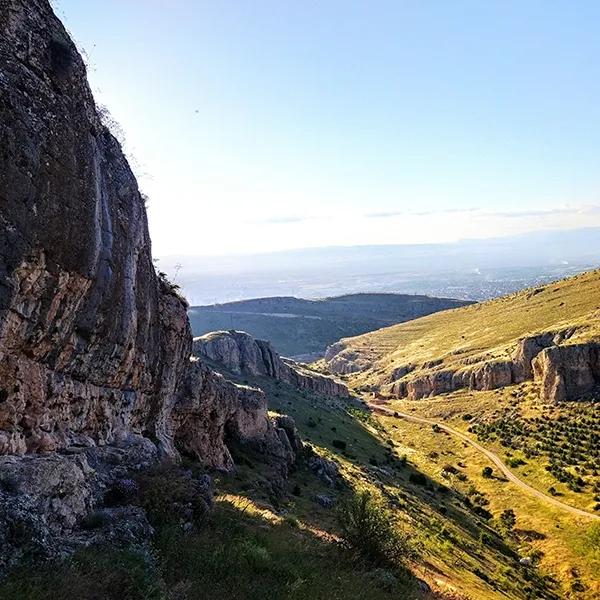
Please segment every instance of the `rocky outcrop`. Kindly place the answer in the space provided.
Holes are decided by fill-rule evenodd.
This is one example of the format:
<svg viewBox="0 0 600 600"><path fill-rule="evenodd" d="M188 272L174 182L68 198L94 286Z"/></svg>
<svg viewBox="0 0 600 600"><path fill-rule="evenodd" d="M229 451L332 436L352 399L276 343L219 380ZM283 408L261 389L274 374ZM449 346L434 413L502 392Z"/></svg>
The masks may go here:
<svg viewBox="0 0 600 600"><path fill-rule="evenodd" d="M412 365L396 367L386 391L395 397L406 398L414 400L465 389L479 391L492 390L531 380L542 382L542 397L548 401L558 401L577 398L593 389L598 381L598 369L596 344L559 345L572 337L574 329L555 332L546 332L519 340L509 359L470 359L455 364L451 367L444 367L443 360L425 364L417 369Z"/></svg>
<svg viewBox="0 0 600 600"><path fill-rule="evenodd" d="M259 450L268 461L279 463L283 471L292 464L302 447L292 418L271 421L267 414L267 402L264 393L258 389L232 383L197 360L193 360L181 390L181 398L176 405L173 417L176 445L185 453L193 456L211 467L229 470L233 467L233 459L227 445L229 441L250 446Z"/></svg>
<svg viewBox="0 0 600 600"><path fill-rule="evenodd" d="M247 333L238 331L222 331L210 333L193 339L193 352L196 356L203 357L226 368L230 372L238 374L245 374L253 376L263 376L286 382L299 388L306 389L326 395L347 397L349 393L347 387L342 383L332 378L309 370L290 360L281 358L272 347L269 342L255 339Z"/></svg>
<svg viewBox="0 0 600 600"><path fill-rule="evenodd" d="M165 430L178 382L187 365L191 343L185 303L154 272L144 204L134 177L117 142L101 122L86 80L86 69L73 43L45 0L2 0L0 14L0 298L0 453L47 452L75 444L110 443L124 432L153 432L166 455L175 455Z"/></svg>
<svg viewBox="0 0 600 600"><path fill-rule="evenodd" d="M534 380L540 382L541 395L542 399L548 402L556 402L579 399L592 391L600 385L600 343L587 343L585 344L571 344L546 348L539 353L533 361L533 372Z"/></svg>
<svg viewBox="0 0 600 600"><path fill-rule="evenodd" d="M119 144L103 124L87 83L85 65L47 0L0 0L0 483L0 547L12 548L10 518L32 514L31 531L43 538L66 539L83 515L101 504L100 491L129 468L147 466L165 458L177 462L180 450L192 454L206 466L227 470L233 467L228 441L261 447L263 457L284 472L293 460L298 443L289 424L280 427L270 421L262 392L234 385L190 358L192 342L185 300L154 270L144 202Z"/></svg>
<svg viewBox="0 0 600 600"><path fill-rule="evenodd" d="M410 378L402 379L393 383L389 387L389 393L401 398L418 399L455 391L466 388L473 390L491 390L509 385L514 382L513 366L511 362L504 361L482 363L469 368L459 370L447 369L434 370L423 375L416 375Z"/></svg>
<svg viewBox="0 0 600 600"><path fill-rule="evenodd" d="M371 367L371 363L366 360L362 354L347 347L343 339L327 348L324 359L327 364L329 370L336 375L345 375L364 371Z"/></svg>
<svg viewBox="0 0 600 600"><path fill-rule="evenodd" d="M192 343L185 302L154 270L144 204L134 177L117 141L102 123L86 80L86 68L71 40L45 0L2 0L0 15L0 194L0 431L0 454L44 453L71 447L113 444L132 433L157 439L161 455L177 459L176 439L188 450L189 420L185 421L185 432L177 432L181 419L174 416L175 405L187 406L207 392L206 404L216 416L223 407L224 421L231 422L236 409L243 423L255 407L254 431L248 422L243 433L246 438L277 435L267 418L265 403L248 401L248 393L189 363ZM203 420L196 456L211 466L231 467L227 453L222 451L222 427L211 427L210 417Z"/></svg>
<svg viewBox="0 0 600 600"><path fill-rule="evenodd" d="M136 506L109 506L98 509L98 525L92 528L85 526L85 519L102 504L105 495L112 484L130 473L156 465L158 458L157 446L141 436L130 436L113 446L78 448L62 454L50 453L44 455L0 456L0 575L25 557L55 558L67 555L78 547L100 542L121 546L135 544L139 546L148 543L152 530L143 510Z"/></svg>

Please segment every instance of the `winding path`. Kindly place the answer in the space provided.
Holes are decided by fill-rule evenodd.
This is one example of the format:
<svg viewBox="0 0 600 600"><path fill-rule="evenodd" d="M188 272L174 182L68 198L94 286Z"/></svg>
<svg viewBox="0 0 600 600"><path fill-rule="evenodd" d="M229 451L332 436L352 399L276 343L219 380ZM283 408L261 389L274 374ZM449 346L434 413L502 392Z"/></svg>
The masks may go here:
<svg viewBox="0 0 600 600"><path fill-rule="evenodd" d="M532 495L571 513L576 516L590 518L598 520L600 516L584 510L568 505L553 497L549 496L518 478L502 461L498 456L475 441L465 434L447 425L431 420L393 410L376 403L368 402L368 404L374 411L401 418L412 422L436 426L450 434L458 437L472 446L487 457L505 476L510 481Z"/></svg>

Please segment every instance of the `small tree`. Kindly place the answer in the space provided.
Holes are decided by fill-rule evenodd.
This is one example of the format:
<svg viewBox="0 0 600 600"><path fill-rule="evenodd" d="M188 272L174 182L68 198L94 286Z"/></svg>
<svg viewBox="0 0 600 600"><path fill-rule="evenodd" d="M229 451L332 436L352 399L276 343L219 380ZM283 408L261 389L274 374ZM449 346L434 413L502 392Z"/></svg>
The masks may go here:
<svg viewBox="0 0 600 600"><path fill-rule="evenodd" d="M486 478L491 478L493 474L493 471L491 467L487 466L483 468L482 472L482 476Z"/></svg>
<svg viewBox="0 0 600 600"><path fill-rule="evenodd" d="M367 560L377 565L386 564L390 566L399 566L411 553L407 538L395 527L393 518L387 509L367 491L361 491L343 504L338 511L338 521L344 538L348 545L359 553Z"/></svg>
<svg viewBox="0 0 600 600"><path fill-rule="evenodd" d="M512 531L516 524L516 517L515 512L511 509L505 509L501 514L499 519L502 526L504 528L508 531Z"/></svg>

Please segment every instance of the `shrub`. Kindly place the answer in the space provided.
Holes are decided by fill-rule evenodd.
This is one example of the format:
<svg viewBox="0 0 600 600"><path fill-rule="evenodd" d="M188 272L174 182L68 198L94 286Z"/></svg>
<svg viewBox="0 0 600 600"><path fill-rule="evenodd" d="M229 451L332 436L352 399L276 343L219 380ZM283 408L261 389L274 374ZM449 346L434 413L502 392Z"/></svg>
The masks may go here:
<svg viewBox="0 0 600 600"><path fill-rule="evenodd" d="M472 507L472 511L477 515L486 520L488 520L492 519L493 514L481 506L476 505Z"/></svg>
<svg viewBox="0 0 600 600"><path fill-rule="evenodd" d="M337 439L333 439L332 442L333 447L344 451L347 447L347 443L345 441Z"/></svg>
<svg viewBox="0 0 600 600"><path fill-rule="evenodd" d="M487 466L483 468L482 472L482 476L486 478L491 478L493 474L493 470L491 467Z"/></svg>
<svg viewBox="0 0 600 600"><path fill-rule="evenodd" d="M493 539L491 535L485 532L481 532L479 538L480 542L482 545L491 546L493 543Z"/></svg>
<svg viewBox="0 0 600 600"><path fill-rule="evenodd" d="M266 571L269 567L271 563L271 556L266 548L250 540L246 540L239 545L239 550L241 555L253 571L258 572Z"/></svg>
<svg viewBox="0 0 600 600"><path fill-rule="evenodd" d="M512 509L505 509L501 514L499 518L501 524L506 530L511 531L516 524L516 515Z"/></svg>
<svg viewBox="0 0 600 600"><path fill-rule="evenodd" d="M409 477L409 481L412 483L423 486L426 485L427 481L426 476L422 473L411 473Z"/></svg>
<svg viewBox="0 0 600 600"><path fill-rule="evenodd" d="M408 541L406 537L398 531L388 510L367 491L362 491L340 506L338 510L338 520L343 537L349 546L359 553L362 557L376 565L399 566L410 553Z"/></svg>
<svg viewBox="0 0 600 600"><path fill-rule="evenodd" d="M208 516L210 499L198 481L174 469L168 467L164 467L152 472L146 472L137 476L137 483L139 487L139 503L145 510L151 523L157 526L176 524L181 521L192 521L198 524Z"/></svg>
<svg viewBox="0 0 600 600"><path fill-rule="evenodd" d="M293 528L297 528L300 526L300 522L296 516L291 514L286 514L288 515L285 515L283 520L286 525Z"/></svg>

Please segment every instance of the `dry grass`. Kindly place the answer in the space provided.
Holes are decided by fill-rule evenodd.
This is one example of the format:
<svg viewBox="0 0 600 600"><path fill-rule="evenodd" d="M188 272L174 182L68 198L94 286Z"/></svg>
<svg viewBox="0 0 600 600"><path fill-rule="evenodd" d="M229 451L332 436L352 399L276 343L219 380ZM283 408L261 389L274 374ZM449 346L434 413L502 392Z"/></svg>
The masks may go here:
<svg viewBox="0 0 600 600"><path fill-rule="evenodd" d="M347 350L355 355L354 361L366 369L350 378L351 383L358 386L364 384L377 385L387 381L392 371L397 367L411 364L419 367L430 360L441 363L435 368L463 368L466 363L508 358L520 338L539 332L576 328L576 332L570 341L575 342L600 337L600 270L596 270L538 288L526 290L506 297L457 309L442 312L356 337L343 340Z"/></svg>

